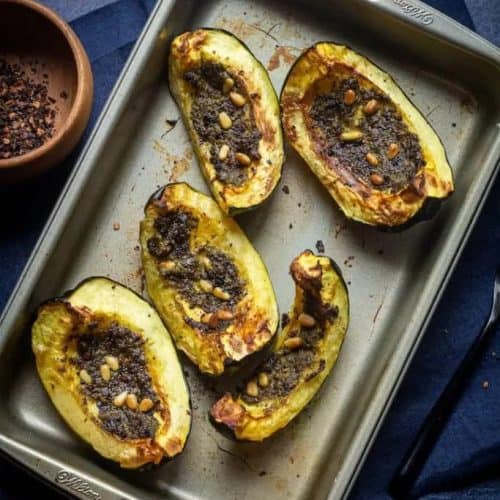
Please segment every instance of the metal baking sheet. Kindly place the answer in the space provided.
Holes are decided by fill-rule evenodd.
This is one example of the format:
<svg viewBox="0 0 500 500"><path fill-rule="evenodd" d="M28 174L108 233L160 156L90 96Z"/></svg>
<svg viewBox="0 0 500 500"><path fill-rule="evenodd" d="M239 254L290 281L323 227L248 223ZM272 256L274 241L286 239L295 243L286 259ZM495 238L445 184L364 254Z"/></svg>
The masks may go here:
<svg viewBox="0 0 500 500"><path fill-rule="evenodd" d="M482 205L495 174L500 151L500 89L499 52L481 38L415 0L352 0L293 2L237 0L171 0L158 3L119 80L93 134L61 196L0 321L1 404L0 409L0 448L15 460L68 493L85 498L157 498L166 496L185 499L340 498L348 493ZM322 239L327 253L339 263L348 283L352 310L350 327L336 368L312 404L283 431L262 444L236 444L216 432L208 422L207 410L216 397L217 383L202 378L185 362L193 403L193 429L184 453L168 464L146 472L126 472L101 459L70 432L55 411L38 381L29 345L28 323L37 303L74 286L83 278L93 275L107 275L141 292L141 274L138 246L138 225L145 201L157 187L169 181L184 180L207 192L181 121L173 129L166 121L180 117L165 84L167 46L173 35L197 26L223 27L240 37L269 69L273 83L279 92L289 67L301 50L322 39L343 42L364 53L392 74L434 126L445 144L456 177L456 192L434 220L399 234L387 234L346 221L316 178L289 147L281 184L267 205L237 218L268 265L282 312L289 310L294 292L287 265L297 253Z"/></svg>

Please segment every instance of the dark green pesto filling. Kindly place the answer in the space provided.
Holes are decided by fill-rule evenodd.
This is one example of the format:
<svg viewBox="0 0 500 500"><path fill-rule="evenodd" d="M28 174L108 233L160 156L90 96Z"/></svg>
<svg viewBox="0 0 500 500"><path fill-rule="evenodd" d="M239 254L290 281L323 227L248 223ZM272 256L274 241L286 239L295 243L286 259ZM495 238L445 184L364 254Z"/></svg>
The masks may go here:
<svg viewBox="0 0 500 500"><path fill-rule="evenodd" d="M313 294L306 292L304 296L304 312L316 319L316 325L310 328L298 326L296 331L290 332L289 337L300 337L304 343L298 348L292 349L284 347L274 353L262 364L258 368L254 374L254 378L257 373L266 373L268 380L268 387L259 387L258 396L249 396L246 392L242 392L242 398L246 403L255 404L264 400L286 397L297 385L306 373L305 380L309 380L324 370L326 361L318 358L316 347L319 341L323 338L325 333L326 321L333 321L338 315L338 308L323 304Z"/></svg>
<svg viewBox="0 0 500 500"><path fill-rule="evenodd" d="M195 96L190 115L195 130L202 141L210 144L211 163L215 166L217 179L226 184L240 186L249 178L249 167L239 163L235 156L237 152L246 154L251 160L257 161L261 158L258 149L261 134L256 125L252 108L249 104L246 90L238 77L229 73L221 64L205 63L200 68L185 73L184 78L195 88ZM223 92L224 81L229 78L233 78L234 84L233 91L242 95L247 99L247 103L241 107L234 105L228 94ZM225 112L231 118L232 126L226 130L222 128L219 122L219 116L220 112ZM223 145L229 146L229 153L224 161L219 159L219 151Z"/></svg>
<svg viewBox="0 0 500 500"><path fill-rule="evenodd" d="M335 158L359 179L370 185L374 185L379 189L385 189L395 192L408 185L418 171L425 163L417 135L409 131L396 107L386 95L373 89L362 88L356 78L346 78L335 83L329 93L315 96L309 114L313 124L313 133L321 140L323 155ZM341 133L347 129L359 130L363 136L358 140L347 141L341 139ZM372 98L379 102L379 109L372 114L359 112ZM356 96L355 102L349 105L344 102L344 95L349 90L354 91ZM394 143L399 147L399 152L392 160L388 155L389 146ZM368 153L375 155L379 163L375 166L371 165L367 160ZM376 173L380 178L375 177L377 183L372 182Z"/></svg>
<svg viewBox="0 0 500 500"><path fill-rule="evenodd" d="M214 247L207 245L192 251L189 244L191 231L196 228L198 221L193 215L182 211L172 211L155 218L154 225L157 234L148 240L147 244L149 252L157 259L162 276L170 286L174 287L192 307L200 307L205 313L213 313L222 309L234 312L237 305L246 294L245 282L239 277L238 269L230 256ZM232 320L219 320L213 324L199 322L187 317L184 320L191 326L204 332L219 331L225 329ZM227 300L218 297L212 292L203 291L200 287L200 279L209 282L214 288L218 288L228 295ZM176 265L171 268L162 267L162 262L172 261Z"/></svg>
<svg viewBox="0 0 500 500"><path fill-rule="evenodd" d="M126 439L153 438L155 434L158 424L153 415L160 403L157 395L152 386L152 380L148 372L144 352L144 341L141 336L115 322L111 323L108 327L104 327L96 321L89 326L88 331L77 337L77 355L75 362L79 370L85 369L92 379L91 383L86 383L81 379L80 388L84 395L96 401L99 412L99 422L105 430L121 438ZM115 397L125 391L130 394L134 394L139 402L146 398L151 399L155 405L147 412L128 408L126 404L119 407L114 405L113 401ZM111 378L106 381L101 374L101 366L106 363L105 356L114 356L119 361L119 368L115 371L111 371Z"/></svg>

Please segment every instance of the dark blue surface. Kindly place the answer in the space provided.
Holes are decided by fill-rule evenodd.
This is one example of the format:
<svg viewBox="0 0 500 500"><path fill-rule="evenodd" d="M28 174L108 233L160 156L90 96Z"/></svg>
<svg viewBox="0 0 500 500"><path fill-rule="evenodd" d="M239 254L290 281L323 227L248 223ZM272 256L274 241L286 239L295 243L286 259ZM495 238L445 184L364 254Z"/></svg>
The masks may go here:
<svg viewBox="0 0 500 500"><path fill-rule="evenodd" d="M500 182L497 181L398 395L370 454L352 494L352 499L387 498L387 484L421 422L451 375L486 316L490 301L494 271L500 260ZM497 335L487 350L467 390L432 455L415 489L415 496L431 499L458 498L500 498L500 340ZM3 214L0 224L0 309L4 306L75 160L77 151L68 161L33 184L0 189L0 208ZM153 0L120 0L73 20L71 24L81 38L90 56L95 77L95 99L91 125L95 120L153 5ZM55 498L55 494L22 472L0 459L0 499L27 498L35 494ZM429 4L443 11L469 27L475 28L463 0L428 0ZM45 0L46 4L59 8L61 13L72 18L91 4L103 5L104 0L78 4L67 0ZM481 4L481 18L499 19L500 0L467 0L468 7ZM492 41L498 41L498 27ZM482 387L486 380L489 384L487 388Z"/></svg>

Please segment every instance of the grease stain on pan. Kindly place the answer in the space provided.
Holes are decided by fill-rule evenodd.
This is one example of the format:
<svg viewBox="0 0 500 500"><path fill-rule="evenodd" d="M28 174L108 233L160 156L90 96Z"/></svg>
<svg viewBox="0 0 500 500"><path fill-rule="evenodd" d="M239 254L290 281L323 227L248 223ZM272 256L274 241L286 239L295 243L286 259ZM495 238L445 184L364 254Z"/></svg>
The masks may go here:
<svg viewBox="0 0 500 500"><path fill-rule="evenodd" d="M289 66L296 60L300 52L300 48L289 46L277 46L274 51L268 62L267 67L268 71L273 71L280 67L281 63L284 63L284 65ZM296 52L295 55L292 51Z"/></svg>
<svg viewBox="0 0 500 500"><path fill-rule="evenodd" d="M165 146L157 140L153 140L153 148L159 155L162 161L163 165L162 164L163 169L168 176L168 182L177 182L182 176L191 166L193 157L193 153L190 147L186 147L182 155L177 155L170 153L166 146Z"/></svg>

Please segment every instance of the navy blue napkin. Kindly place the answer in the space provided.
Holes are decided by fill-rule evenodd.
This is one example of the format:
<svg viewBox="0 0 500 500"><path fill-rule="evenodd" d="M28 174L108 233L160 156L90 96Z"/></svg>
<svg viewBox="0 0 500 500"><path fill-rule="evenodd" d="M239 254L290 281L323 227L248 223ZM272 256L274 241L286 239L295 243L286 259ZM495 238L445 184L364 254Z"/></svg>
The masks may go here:
<svg viewBox="0 0 500 500"><path fill-rule="evenodd" d="M500 182L497 182L446 291L420 348L356 484L351 498L387 498L387 484L413 437L416 430L449 378L487 314L494 270L500 259ZM430 459L415 489L415 496L431 499L460 498L500 498L500 419L499 412L500 390L500 341L497 337L491 345L471 380L467 391ZM154 0L120 0L109 4L109 0L93 0L86 2L75 2L68 0L45 0L46 4L57 9L68 18L84 44L91 60L95 78L95 100L90 124L84 139L94 123L154 4ZM0 217L0 311L5 304L79 152L77 150L64 164L45 175L43 181L7 188L0 188L0 209L2 214L16 214L16 217ZM36 494L55 498L59 496L4 460L0 460L0 499L28 498ZM463 0L428 0L428 4L447 13L463 24L475 29ZM477 2L489 6L492 20L498 13L499 0L466 0L470 4Z"/></svg>

